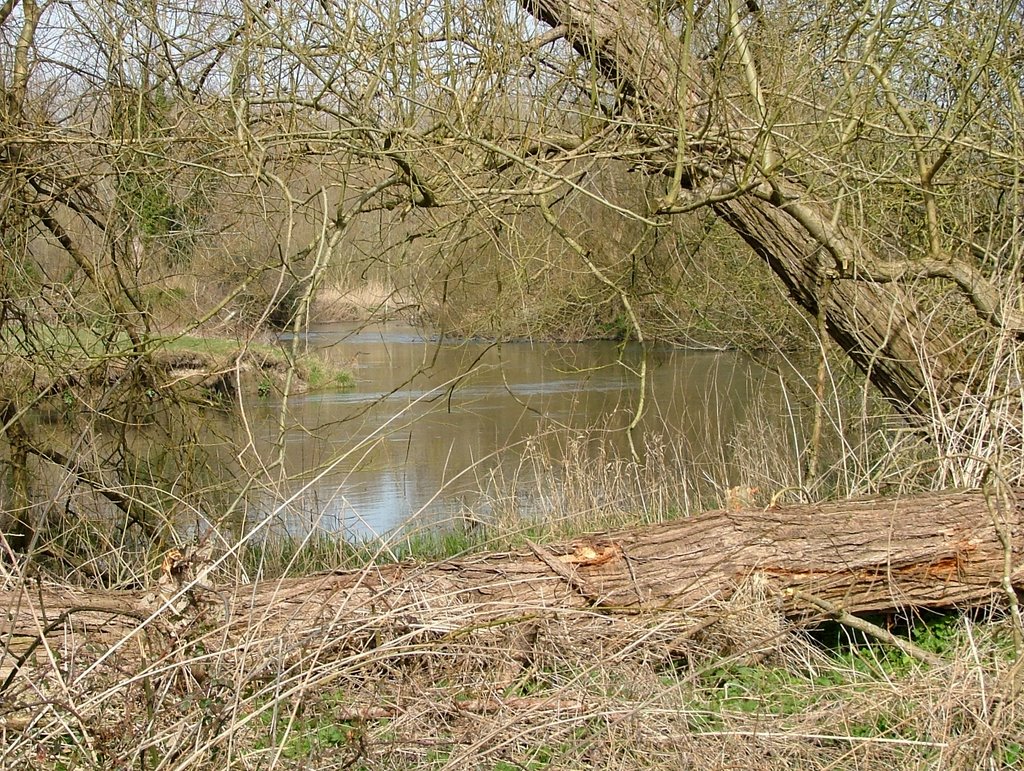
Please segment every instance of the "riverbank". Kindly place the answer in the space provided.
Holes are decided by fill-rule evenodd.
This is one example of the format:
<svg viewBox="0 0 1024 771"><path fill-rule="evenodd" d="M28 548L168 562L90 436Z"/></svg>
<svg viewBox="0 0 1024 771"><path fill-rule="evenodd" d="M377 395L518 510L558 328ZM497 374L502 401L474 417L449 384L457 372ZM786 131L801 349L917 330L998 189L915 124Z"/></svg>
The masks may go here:
<svg viewBox="0 0 1024 771"><path fill-rule="evenodd" d="M539 307L533 312L524 297L512 304L490 300L459 298L439 300L417 292L413 287L397 288L376 280L357 281L341 280L319 286L312 301L310 320L315 324L354 322L378 323L391 322L435 329L452 338L508 342L521 341L572 343L597 340L622 341L638 339L638 334L627 314L621 310L603 314L587 313L554 314L542 312L543 298L534 298ZM798 317L785 303L775 302L770 313L762 313L756 305L737 307L713 306L705 301L685 308L671 309L659 306L638 317L644 338L677 345L692 350L765 350L795 352L814 348L807 326L797 323Z"/></svg>
<svg viewBox="0 0 1024 771"><path fill-rule="evenodd" d="M28 768L161 767L171 769L257 768L450 769L472 767L507 769L615 768L632 770L735 767L769 769L1018 768L1024 759L1012 620L994 608L973 614L910 612L872 619L860 629L826 621L810 626L793 623L767 581L751 575L722 594L689 607L655 606L637 613L652 575L688 565L632 558L623 570L638 590L625 605L584 603L602 569L601 554L532 541L517 557L529 573L515 576L502 572L508 553L432 565L409 561L388 565L375 560L347 577L336 570L301 579L302 564L289 559L293 577L225 586L196 590L176 613L141 622L150 614L122 604L131 592L113 597L76 589L73 627L57 633L62 614L41 633L55 639L33 648L36 631L14 637L9 656L21 654L19 669L0 671L9 709L0 712L1 762ZM191 578L196 551L186 546L164 559L158 589ZM65 645L73 648L78 677L59 702L56 694ZM16 606L21 625L39 597L56 610L55 587L39 585ZM505 605L500 592L533 582L535 599ZM485 578L489 566L497 570L483 592L458 591L459 581ZM740 512L708 512L690 521L699 530L704 517L738 521ZM75 645L90 637L129 641L125 646ZM914 644L905 651L879 639L888 631ZM0 568L0 590L9 591L18 579ZM618 541L631 554L643 533ZM913 573L920 580L944 582L929 569ZM748 538L743 548L774 548ZM746 512L747 521L763 522L762 512ZM35 672L30 699L25 684L29 671Z"/></svg>
<svg viewBox="0 0 1024 771"><path fill-rule="evenodd" d="M340 281L319 287L315 294L310 312L310 321L315 324L324 324L355 321L398 322L416 325L428 320L434 314L406 291L390 287L384 283L370 280L363 282Z"/></svg>
<svg viewBox="0 0 1024 771"><path fill-rule="evenodd" d="M127 378L158 378L148 386L152 389L165 388L206 401L240 393L254 397L283 392L287 382L292 393L329 388L342 389L351 387L354 382L349 371L313 352L305 351L294 357L280 346L268 342L224 337L164 334L144 337L137 348L123 333L115 337L100 335L90 329L54 328L37 324L31 338L14 334L4 336L2 376L22 384L22 393L44 399L69 393L73 390L87 391L115 386Z"/></svg>
<svg viewBox="0 0 1024 771"><path fill-rule="evenodd" d="M170 339L154 352L153 360L171 383L185 383L214 394L231 395L238 393L251 397L282 393L287 386L292 394L325 389L347 389L355 385L351 373L313 352L304 352L294 359L282 347L263 342L241 342L227 338L183 336ZM289 372L293 379L288 383Z"/></svg>

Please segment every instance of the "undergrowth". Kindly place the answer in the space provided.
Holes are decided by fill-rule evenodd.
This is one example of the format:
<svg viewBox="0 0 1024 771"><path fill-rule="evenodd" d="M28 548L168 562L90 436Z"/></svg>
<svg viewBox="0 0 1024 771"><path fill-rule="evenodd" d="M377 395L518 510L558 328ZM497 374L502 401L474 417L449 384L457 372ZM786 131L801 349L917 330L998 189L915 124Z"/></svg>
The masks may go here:
<svg viewBox="0 0 1024 771"><path fill-rule="evenodd" d="M474 617L459 590L437 571L429 600L410 582L429 561L457 558L471 571L486 555L579 535L664 522L712 508L756 508L863 493L907 494L931 488L936 465L951 462L904 431L891 431L891 417L877 405L853 418L834 410L822 435L819 471L810 476L801 462L807 441L797 409L789 432L756 410L732 440L732 456L693 462L693 449L650 436L636 458L621 457L590 434L567 435L555 459L536 441L522 448L520 467L486 477L478 505L453 509L445 522L423 517L380 539L349 543L318 527L296 530L284 504L234 533L215 523L213 586L232 585L261 612L247 616L211 589L195 615L74 610L61 639L10 638L0 681L0 766L14 768L270 769L558 768L754 768L763 769L1024 768L1024 728L1012 618L998 607L970 614L873 619L940 659L932 666L845 626L789 619L754 575L726 600L714 598L700 608L635 613L523 603ZM3 588L22 592L10 615L46 601L48 588L5 566ZM337 579L357 587L340 611L331 602ZM147 551L136 580L152 590L155 555ZM519 491L527 478L541 493L527 505ZM473 603L492 602L485 586Z"/></svg>
<svg viewBox="0 0 1024 771"><path fill-rule="evenodd" d="M253 663L226 653L208 659L198 647L186 661L156 657L133 678L111 665L106 688L74 675L64 682L64 698L42 698L55 683L37 682L33 690L20 683L9 689L0 761L10 768L459 768L470 767L550 769L587 767L649 769L704 767L791 768L1019 768L1024 717L1015 697L1018 681L1007 622L997 613L977 618L955 614L908 626L910 635L948 662L934 668L899 655L871 640L842 633L792 627L754 592L742 592L719 609L723 622L711 628L683 612L609 618L574 610L534 617L525 636L519 628L480 630L471 636L412 634L402 628L404 609L394 607L369 646L355 646L343 657L330 654L346 637L308 641L306 651L295 658L251 628L238 643Z"/></svg>

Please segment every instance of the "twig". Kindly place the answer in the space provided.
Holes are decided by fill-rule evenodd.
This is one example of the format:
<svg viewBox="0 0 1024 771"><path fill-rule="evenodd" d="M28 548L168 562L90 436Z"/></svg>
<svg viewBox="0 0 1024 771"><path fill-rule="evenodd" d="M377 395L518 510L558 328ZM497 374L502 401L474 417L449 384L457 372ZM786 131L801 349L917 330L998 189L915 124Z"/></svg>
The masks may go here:
<svg viewBox="0 0 1024 771"><path fill-rule="evenodd" d="M1013 543L1004 519L1000 515L1000 511L1009 511L1013 506L1003 485L999 485L995 491L991 490L989 485L983 485L983 491L992 522L1003 551L1003 569L1001 579L1001 586L1007 598L1009 612L1011 617L1015 655L1019 661L1024 653L1024 623L1012 578L1013 574ZM994 494L997 500L992 500Z"/></svg>
<svg viewBox="0 0 1024 771"><path fill-rule="evenodd" d="M942 657L925 650L906 639L901 638L882 628L863 619L853 615L832 603L810 594L791 589L786 592L791 597L814 606L827 613L829 617L843 625L862 632L897 648L906 654L924 663L934 666L940 666L946 662Z"/></svg>

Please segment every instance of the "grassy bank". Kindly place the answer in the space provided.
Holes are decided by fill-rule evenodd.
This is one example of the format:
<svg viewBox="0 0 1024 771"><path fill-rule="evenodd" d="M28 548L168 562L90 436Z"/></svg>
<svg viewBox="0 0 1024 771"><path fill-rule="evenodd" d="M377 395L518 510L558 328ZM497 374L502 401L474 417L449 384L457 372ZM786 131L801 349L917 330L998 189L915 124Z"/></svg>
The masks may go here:
<svg viewBox="0 0 1024 771"><path fill-rule="evenodd" d="M215 625L188 630L197 642L168 656L155 649L143 671L121 671L111 666L70 682L63 699L50 698L47 684L40 682L35 695L18 686L6 692L0 763L8 768L327 769L564 769L587 768L648 769L715 768L790 769L1021 768L1024 715L1016 697L1018 679L1011 626L999 613L888 620L896 630L942 658L937 665L925 665L862 635L829 625L800 629L785 621L765 587L752 579L728 601L694 614L677 610L637 615L568 611L527 617L522 638L510 639L501 628L426 634L409 629L404 618L416 606L375 609L381 625L364 640L357 628L309 640L300 651L264 652L257 618L236 642L249 658L207 653L203 640L220 640L224 630ZM91 654L81 650L73 663L83 670Z"/></svg>
<svg viewBox="0 0 1024 771"><path fill-rule="evenodd" d="M1012 701L1014 673L1003 624L950 618L916 626L911 633L949 662L941 667L924 667L856 637L841 637L826 647L804 632L790 630L749 594L728 609L733 620L696 635L693 621L671 616L610 625L578 617L539 620L528 661L517 660L516 652L470 651L453 640L372 655L366 665L355 663L255 691L239 705L238 747L247 746L246 763L251 767L277 759L283 767L454 768L550 769L592 767L631 769L734 768L782 769L1015 768L1022 762L1021 715Z"/></svg>
<svg viewBox="0 0 1024 771"><path fill-rule="evenodd" d="M169 339L155 351L153 359L171 379L188 380L202 387L219 392L231 392L236 388L241 388L251 395L265 396L283 390L289 370L293 370L295 378L291 386L292 393L310 390L351 388L354 383L351 374L333 366L314 353L309 352L302 354L294 360L281 348L267 343L241 342L225 338L181 336Z"/></svg>
<svg viewBox="0 0 1024 771"><path fill-rule="evenodd" d="M153 384L178 389L191 386L208 396L229 395L239 390L252 395L266 395L283 389L289 370L293 373L292 392L330 388L348 388L354 384L350 374L333 366L314 353L306 352L293 359L286 350L270 343L223 337L183 335L146 335L137 345L123 332L104 334L101 330L36 324L28 335L23 329L9 327L0 339L4 375L23 381L26 392L44 396L61 394L71 389L98 391L126 378L158 376L160 383ZM144 373L145 367L152 367L152 372Z"/></svg>

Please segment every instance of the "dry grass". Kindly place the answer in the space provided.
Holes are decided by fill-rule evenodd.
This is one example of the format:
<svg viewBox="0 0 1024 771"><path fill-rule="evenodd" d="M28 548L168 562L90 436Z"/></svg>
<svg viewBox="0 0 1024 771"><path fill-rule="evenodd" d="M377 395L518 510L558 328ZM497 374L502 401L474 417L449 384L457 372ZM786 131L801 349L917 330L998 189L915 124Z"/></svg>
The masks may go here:
<svg viewBox="0 0 1024 771"><path fill-rule="evenodd" d="M784 769L1005 768L1024 763L1024 716L1017 701L1019 664L1014 664L1009 624L999 618L950 617L916 627L917 643L943 655L945 664L929 667L862 637L796 628L783 617L766 586L752 579L727 602L681 611L632 615L523 607L492 623L468 622L475 609L455 601L441 613L425 615L421 600L410 592L404 601L324 620L314 637L296 638L259 612L244 620L229 608L229 627L217 598L176 619L164 611L159 619L73 614L62 636L36 652L45 666L16 672L2 690L0 768L290 769L499 768L549 769L591 767L627 769L732 768ZM678 475L682 464L662 446L648 448L647 465L599 454L579 436L569 442L562 479L545 500L556 516L542 524L520 520L508 496L495 495L494 510L505 514L486 525L481 543L509 544L527 535L543 537L603 523L627 524L676 512L680 502L709 500L714 488ZM124 644L90 646L83 632L119 625ZM9 568L2 577L5 589L25 588L26 604L41 595ZM525 455L531 474L552 474L551 460L535 449ZM246 580L229 550L220 569L228 581ZM312 569L291 551L277 555L288 573ZM374 555L366 551L362 578L372 587Z"/></svg>
<svg viewBox="0 0 1024 771"><path fill-rule="evenodd" d="M387 320L418 318L421 314L420 306L408 297L406 292L392 288L383 282L370 279L365 281L347 280L326 284L317 290L311 312L311 320L319 323L336 321Z"/></svg>
<svg viewBox="0 0 1024 771"><path fill-rule="evenodd" d="M1018 668L1007 654L1003 624L965 619L944 622L938 646L949 663L931 669L861 641L825 648L781 618L762 586L743 586L730 602L692 614L677 612L628 616L523 608L517 620L448 632L408 623L417 601L377 613L372 621L326 620L318 637L298 644L268 636L258 618L228 635L230 644L213 655L228 633L217 623L186 624L170 647L155 647L156 636L140 634L112 655L80 645L74 628L48 652L56 665L46 677L17 675L5 690L0 765L5 768L303 769L380 768L747 768L782 769L1003 768L1019 762L1022 715L1015 696Z"/></svg>

